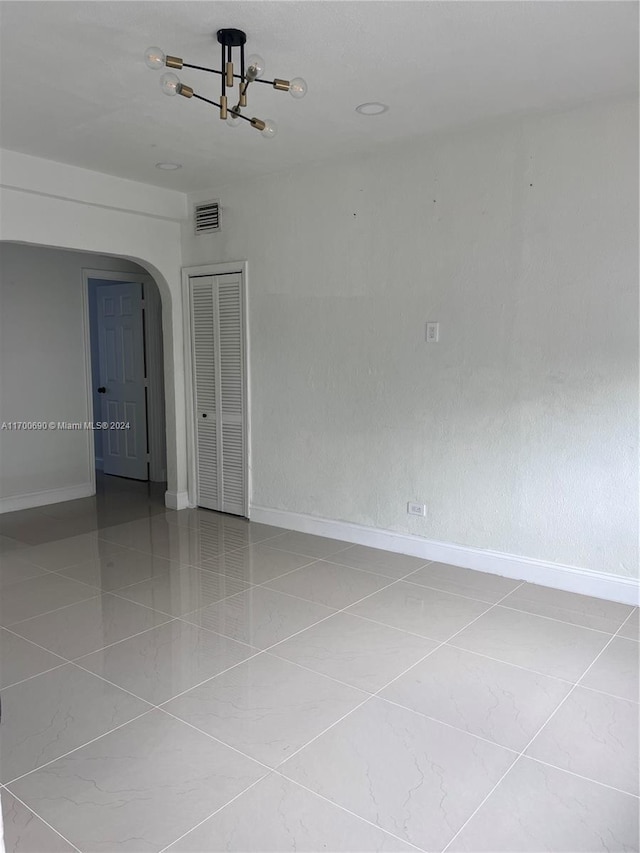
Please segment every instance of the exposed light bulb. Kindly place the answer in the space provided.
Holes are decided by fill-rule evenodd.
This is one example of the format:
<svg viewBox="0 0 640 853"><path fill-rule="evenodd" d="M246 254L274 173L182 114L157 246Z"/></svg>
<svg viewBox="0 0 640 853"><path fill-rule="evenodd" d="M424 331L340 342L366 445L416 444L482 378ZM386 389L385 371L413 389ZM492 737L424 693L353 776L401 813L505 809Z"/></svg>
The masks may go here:
<svg viewBox="0 0 640 853"><path fill-rule="evenodd" d="M260 131L263 138L273 138L277 133L277 125L272 119L266 119L264 128Z"/></svg>
<svg viewBox="0 0 640 853"><path fill-rule="evenodd" d="M265 68L265 64L263 59L260 55L252 54L247 58L246 66L250 73L254 78L258 78L263 75Z"/></svg>
<svg viewBox="0 0 640 853"><path fill-rule="evenodd" d="M301 77L297 77L290 81L289 92L292 97L296 99L302 98L306 95L307 91L307 84L305 80Z"/></svg>
<svg viewBox="0 0 640 853"><path fill-rule="evenodd" d="M239 110L235 112L231 108L228 112L226 122L230 127L237 127L241 123L241 119L239 115L240 111Z"/></svg>
<svg viewBox="0 0 640 853"><path fill-rule="evenodd" d="M160 79L160 83L163 93L169 96L173 96L179 93L181 84L180 80L177 75L171 72L163 74Z"/></svg>
<svg viewBox="0 0 640 853"><path fill-rule="evenodd" d="M144 59L147 66L153 70L160 70L165 64L166 57L163 51L158 47L149 47L145 52Z"/></svg>

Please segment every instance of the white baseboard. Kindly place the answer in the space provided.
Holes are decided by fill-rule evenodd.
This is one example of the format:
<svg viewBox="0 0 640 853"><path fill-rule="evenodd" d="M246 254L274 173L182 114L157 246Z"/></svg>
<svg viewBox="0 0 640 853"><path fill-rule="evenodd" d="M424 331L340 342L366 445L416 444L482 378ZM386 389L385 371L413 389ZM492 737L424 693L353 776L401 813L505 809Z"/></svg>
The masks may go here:
<svg viewBox="0 0 640 853"><path fill-rule="evenodd" d="M558 564L542 560L431 540L414 535L406 534L281 510L252 506L249 517L252 521L267 524L423 558L427 561L441 562L538 584L567 591L633 605L640 604L640 585L637 579Z"/></svg>
<svg viewBox="0 0 640 853"><path fill-rule="evenodd" d="M165 491L165 506L170 509L177 510L185 509L189 507L189 500L188 491L181 492Z"/></svg>
<svg viewBox="0 0 640 853"><path fill-rule="evenodd" d="M90 483L87 483L58 489L48 490L0 498L0 513L4 513L58 503L91 496L95 494L95 487Z"/></svg>

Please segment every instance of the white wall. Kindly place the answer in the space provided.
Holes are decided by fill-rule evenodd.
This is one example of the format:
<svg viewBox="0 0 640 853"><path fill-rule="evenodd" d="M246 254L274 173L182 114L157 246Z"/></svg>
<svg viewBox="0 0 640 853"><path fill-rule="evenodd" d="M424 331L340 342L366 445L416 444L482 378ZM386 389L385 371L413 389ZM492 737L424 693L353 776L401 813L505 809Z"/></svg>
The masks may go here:
<svg viewBox="0 0 640 853"><path fill-rule="evenodd" d="M638 113L636 104L616 103L505 121L344 161L330 163L198 193L190 201L221 198L222 232L197 238L183 226L183 264L247 259L249 263L252 423L253 505L349 522L621 576L637 572L638 513L637 466L638 410ZM440 344L424 343L425 321L440 321ZM406 502L426 502L427 519L407 517Z"/></svg>
<svg viewBox="0 0 640 853"><path fill-rule="evenodd" d="M163 317L167 436L167 502L174 507L186 505L187 495L183 346L180 289L180 223L186 214L186 198L184 194L3 150L0 154L0 240L116 256L137 262L156 280L162 299Z"/></svg>
<svg viewBox="0 0 640 853"><path fill-rule="evenodd" d="M85 370L84 313L82 267L134 273L143 271L136 264L114 258L8 243L2 243L0 250L0 422L83 422L90 419ZM93 434L82 431L47 431L0 430L0 507L12 509L26 501L34 505L50 502L53 493L71 489L91 494L92 444Z"/></svg>

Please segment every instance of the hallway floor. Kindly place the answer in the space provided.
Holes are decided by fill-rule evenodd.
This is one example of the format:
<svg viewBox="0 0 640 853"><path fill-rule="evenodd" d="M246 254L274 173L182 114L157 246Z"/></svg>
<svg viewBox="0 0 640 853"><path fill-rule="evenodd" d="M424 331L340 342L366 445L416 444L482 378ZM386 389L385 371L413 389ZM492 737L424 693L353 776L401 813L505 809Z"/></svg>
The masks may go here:
<svg viewBox="0 0 640 853"><path fill-rule="evenodd" d="M292 532L202 510L165 511L160 487L101 477L97 497L0 516L0 674L1 678L0 775L6 850L14 853L206 851L509 851L638 851L638 609L334 540Z"/></svg>

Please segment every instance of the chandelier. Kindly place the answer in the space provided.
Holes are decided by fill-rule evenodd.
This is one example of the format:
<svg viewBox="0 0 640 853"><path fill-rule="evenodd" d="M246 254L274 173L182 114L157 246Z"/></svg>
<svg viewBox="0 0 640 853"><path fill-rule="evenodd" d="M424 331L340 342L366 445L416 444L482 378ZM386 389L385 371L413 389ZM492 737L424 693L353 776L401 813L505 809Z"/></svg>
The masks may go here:
<svg viewBox="0 0 640 853"><path fill-rule="evenodd" d="M233 127L238 126L242 121L246 121L266 138L271 138L277 134L277 126L273 120L250 117L243 114L243 109L247 107L247 91L251 83L265 83L280 91L288 91L291 96L297 99L304 97L307 91L307 83L300 77L290 80L276 78L272 80L263 79L264 69L264 60L258 55L254 54L245 59L244 47L246 42L246 33L237 29L219 29L216 37L221 47L221 69L209 68L184 62L182 58L166 55L159 47L149 47L145 53L145 61L148 67L154 70L159 70L164 67L175 69L188 68L220 75L221 81L221 91L219 103L194 92L193 88L182 83L177 75L172 72L164 73L160 80L162 91L168 96L181 95L187 98L196 98L219 109L219 117ZM233 89L236 79L238 83L237 104L229 106L227 91ZM234 69L234 49L239 49L239 74Z"/></svg>

